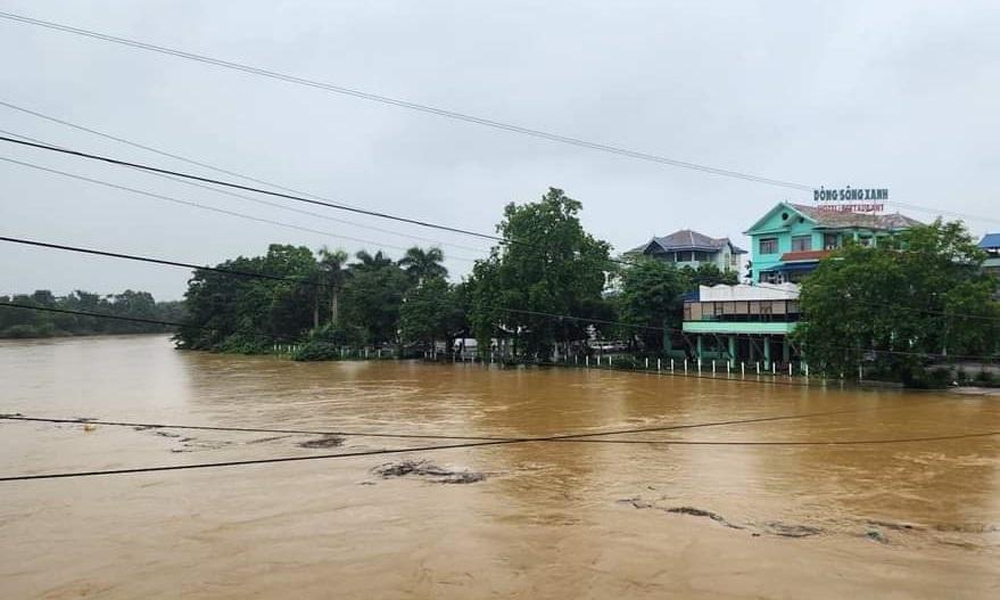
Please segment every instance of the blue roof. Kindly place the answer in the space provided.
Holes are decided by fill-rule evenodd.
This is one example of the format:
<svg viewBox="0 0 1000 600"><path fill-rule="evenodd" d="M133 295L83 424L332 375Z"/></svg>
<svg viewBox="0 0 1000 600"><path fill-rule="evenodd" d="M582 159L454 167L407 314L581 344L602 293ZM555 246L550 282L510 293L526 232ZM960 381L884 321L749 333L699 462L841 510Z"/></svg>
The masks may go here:
<svg viewBox="0 0 1000 600"><path fill-rule="evenodd" d="M987 233L979 243L979 247L983 249L987 249L1000 248L1000 233Z"/></svg>

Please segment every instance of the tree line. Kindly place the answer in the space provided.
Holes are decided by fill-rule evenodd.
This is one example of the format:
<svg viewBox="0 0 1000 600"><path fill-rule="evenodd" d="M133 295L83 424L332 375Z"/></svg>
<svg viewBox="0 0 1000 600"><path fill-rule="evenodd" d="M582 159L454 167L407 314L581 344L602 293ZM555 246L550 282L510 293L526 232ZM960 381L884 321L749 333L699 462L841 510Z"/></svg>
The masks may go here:
<svg viewBox="0 0 1000 600"><path fill-rule="evenodd" d="M180 322L185 316L183 303L179 301L157 302L149 292L128 290L119 294L101 295L79 290L64 296L55 296L50 290L38 290L31 294L20 294L0 296L0 304L15 304L54 309L85 312L122 317L170 322ZM85 335L143 333L159 333L171 331L171 327L154 324L103 318L99 317L16 308L0 309L0 338L28 338Z"/></svg>
<svg viewBox="0 0 1000 600"><path fill-rule="evenodd" d="M411 248L396 262L381 252L360 251L352 259L343 251L324 248L315 253L310 248L273 244L265 256L236 258L217 265L217 269L257 275L262 277L240 277L216 271L197 270L184 297L190 325L176 335L180 348L251 353L269 352L275 342L301 342L297 359L336 358L343 347L375 347L389 345L418 354L431 351L441 342L474 337L480 352L498 352L510 360L546 360L554 354L587 352L587 341L596 336L621 338L637 350L663 350L664 335L633 335L636 326L679 325L682 294L700 284L736 283L736 274L720 272L714 265L683 269L653 260L639 260L636 266L625 269L611 257L611 245L586 233L579 219L582 204L554 187L537 202L507 205L497 231L502 239L462 282L449 282L441 248Z"/></svg>
<svg viewBox="0 0 1000 600"><path fill-rule="evenodd" d="M276 343L297 345L296 359L313 360L337 358L343 348L392 347L395 356L452 351L451 340L475 338L477 352L516 362L539 362L591 352L593 340L613 340L632 352L658 357L689 344L681 331L684 298L702 285L735 284L737 275L707 264L693 270L647 257L614 258L609 244L587 232L580 222L581 203L553 187L537 201L506 206L496 230L501 239L462 281L450 282L441 249L412 247L397 261L380 251L360 251L352 257L342 250L273 244L263 256L233 258L210 269L194 270L182 303L156 303L148 293L131 291L104 297L79 291L59 299L44 291L0 300L186 323L174 335L179 349L268 354ZM981 269L985 257L961 223L937 221L899 233L873 247L849 244L827 257L801 285L802 320L793 336L812 372L838 377L863 367L868 375L924 386L936 365L966 356L996 357L1000 335L1000 307L997 280ZM79 316L0 310L0 337L25 337L66 333L126 333L164 330L155 326Z"/></svg>

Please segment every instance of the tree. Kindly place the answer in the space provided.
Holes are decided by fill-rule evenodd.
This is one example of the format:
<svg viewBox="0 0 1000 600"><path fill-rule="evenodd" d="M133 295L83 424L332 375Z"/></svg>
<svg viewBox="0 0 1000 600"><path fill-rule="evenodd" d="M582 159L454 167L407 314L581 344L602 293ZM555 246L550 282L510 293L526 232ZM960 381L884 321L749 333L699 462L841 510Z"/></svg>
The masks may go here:
<svg viewBox="0 0 1000 600"><path fill-rule="evenodd" d="M716 264L710 263L701 263L696 270L687 264L680 270L685 280L685 287L687 291L694 291L698 290L699 286L713 286L721 284L730 285L736 285L738 282L738 277L735 271L721 271Z"/></svg>
<svg viewBox="0 0 1000 600"><path fill-rule="evenodd" d="M400 311L400 329L404 343L419 344L426 350L431 350L437 340L448 339L453 330L454 324L459 317L456 313L461 310L457 303L456 290L441 277L434 277L413 288L408 292Z"/></svg>
<svg viewBox="0 0 1000 600"><path fill-rule="evenodd" d="M640 338L647 349L660 350L665 349L670 330L679 327L682 320L683 307L682 296L690 281L672 265L656 259L644 258L622 270L622 290L618 299L622 321L634 326L631 334Z"/></svg>
<svg viewBox="0 0 1000 600"><path fill-rule="evenodd" d="M300 337L312 326L317 292L318 267L312 252L306 247L272 244L265 256L250 258L239 257L220 264L217 268L289 279L285 281L244 277L214 271L196 270L185 294L188 327L181 328L176 338L180 347L194 349L221 349L242 352L260 352L266 350L275 339L292 340Z"/></svg>
<svg viewBox="0 0 1000 600"><path fill-rule="evenodd" d="M493 248L488 259L476 262L472 278L472 325L481 350L489 349L493 337L512 337L516 345L515 351L527 356L546 357L559 340L565 343L586 338L586 321L555 317L551 315L593 316L598 307L607 303L602 298L609 261L609 244L594 238L583 229L577 216L583 206L559 189L551 188L539 201L522 205L510 204L505 208L503 220L497 228L504 241Z"/></svg>
<svg viewBox="0 0 1000 600"><path fill-rule="evenodd" d="M345 329L359 328L365 341L372 344L397 341L399 314L404 295L410 286L408 277L392 260L386 259L380 250L373 256L362 250L356 254L359 262L351 264L349 268L349 276L343 288L343 310L341 314L341 322Z"/></svg>
<svg viewBox="0 0 1000 600"><path fill-rule="evenodd" d="M418 247L410 247L403 258L399 260L398 265L402 267L415 285L419 285L424 281L435 277L446 278L448 274L447 269L441 264L445 258L443 252L438 246L425 250Z"/></svg>
<svg viewBox="0 0 1000 600"><path fill-rule="evenodd" d="M336 324L338 320L339 302L340 291L347 277L347 273L344 267L348 258L347 253L340 249L332 251L324 246L318 252L319 257L318 266L330 303L330 322ZM314 320L314 328L319 326L318 313Z"/></svg>
<svg viewBox="0 0 1000 600"><path fill-rule="evenodd" d="M996 340L1000 338L1000 307L992 297L997 282L982 273L981 266L984 256L960 222L943 223L940 219L929 225L915 227L890 239L880 240L877 247L847 246L823 261L815 272L804 280L800 299L805 321L796 330L795 339L803 345L806 358L815 368L834 376L853 372L866 360L908 385L920 384L925 375L929 355L947 356L990 353L996 350Z"/></svg>

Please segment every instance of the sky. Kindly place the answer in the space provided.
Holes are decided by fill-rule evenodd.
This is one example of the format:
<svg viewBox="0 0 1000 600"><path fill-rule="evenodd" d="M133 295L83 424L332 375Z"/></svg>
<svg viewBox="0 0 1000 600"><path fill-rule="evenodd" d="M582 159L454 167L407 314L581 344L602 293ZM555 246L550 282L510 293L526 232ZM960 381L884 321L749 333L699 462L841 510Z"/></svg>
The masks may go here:
<svg viewBox="0 0 1000 600"><path fill-rule="evenodd" d="M1000 170L1000 35L1000 2L748 2L638 2L242 1L238 3L146 0L73 1L2 0L0 10L210 56L408 101L675 159L807 185L890 188L890 200L930 209L888 207L929 222L937 211L962 214L973 235L1000 230L996 173ZM811 192L708 174L547 141L20 23L0 19L0 100L217 167L360 207L492 234L506 203L537 201L551 185L583 203L582 223L620 252L686 227L748 247L742 232L779 201L812 203ZM489 241L251 194L252 198L320 214L306 215L115 167L0 142L0 156L286 225L255 221L0 161L0 235L204 264L265 253L269 243L384 251L396 259L411 245L442 245L453 279L462 277L488 252ZM189 271L0 243L0 295L48 289L62 295L77 288L105 294L140 288L163 300L182 298ZM0 129L61 146L208 176L236 179L0 106Z"/></svg>

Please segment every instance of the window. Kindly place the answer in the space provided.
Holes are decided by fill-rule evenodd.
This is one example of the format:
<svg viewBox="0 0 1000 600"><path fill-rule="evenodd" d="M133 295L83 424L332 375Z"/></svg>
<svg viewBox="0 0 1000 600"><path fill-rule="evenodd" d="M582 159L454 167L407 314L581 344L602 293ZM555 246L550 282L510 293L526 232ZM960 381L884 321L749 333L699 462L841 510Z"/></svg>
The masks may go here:
<svg viewBox="0 0 1000 600"><path fill-rule="evenodd" d="M835 249L839 247L838 237L837 234L831 233L825 233L823 239L823 246L825 250L831 250Z"/></svg>
<svg viewBox="0 0 1000 600"><path fill-rule="evenodd" d="M791 249L793 252L806 251L810 251L812 248L812 235L803 235L801 236L793 236L791 242Z"/></svg>
<svg viewBox="0 0 1000 600"><path fill-rule="evenodd" d="M761 254L774 254L778 252L778 238L762 238L759 243L759 249Z"/></svg>

